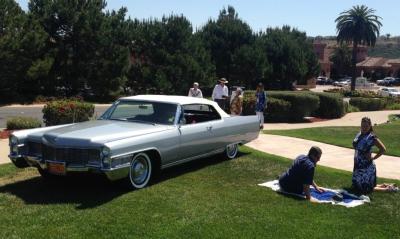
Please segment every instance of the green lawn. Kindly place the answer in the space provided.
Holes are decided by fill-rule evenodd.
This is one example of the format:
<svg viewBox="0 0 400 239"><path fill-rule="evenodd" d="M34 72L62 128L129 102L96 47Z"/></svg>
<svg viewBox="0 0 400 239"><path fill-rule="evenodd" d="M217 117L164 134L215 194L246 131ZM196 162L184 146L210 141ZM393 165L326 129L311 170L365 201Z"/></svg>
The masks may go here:
<svg viewBox="0 0 400 239"><path fill-rule="evenodd" d="M264 133L276 135L280 135L301 138L335 145L350 148L352 148L352 142L355 136L359 131L361 127L320 127L318 128L310 128L290 130L265 130ZM386 146L387 150L385 154L395 156L400 156L400 120L397 120L390 123L374 126L373 128L376 134Z"/></svg>
<svg viewBox="0 0 400 239"><path fill-rule="evenodd" d="M119 184L107 182L98 177L81 177L53 183L45 183L33 169L17 170L10 164L0 166L0 238L193 238L358 238L397 238L400 233L400 193L375 193L371 195L372 203L349 209L345 207L311 203L278 194L267 188L256 185L274 179L291 164L290 160L252 150L242 146L240 158L225 162L216 157L190 163L165 171L159 180L149 187L142 190L132 191L127 190ZM316 173L316 179L321 185L336 188L349 187L351 179L351 173L318 166Z"/></svg>

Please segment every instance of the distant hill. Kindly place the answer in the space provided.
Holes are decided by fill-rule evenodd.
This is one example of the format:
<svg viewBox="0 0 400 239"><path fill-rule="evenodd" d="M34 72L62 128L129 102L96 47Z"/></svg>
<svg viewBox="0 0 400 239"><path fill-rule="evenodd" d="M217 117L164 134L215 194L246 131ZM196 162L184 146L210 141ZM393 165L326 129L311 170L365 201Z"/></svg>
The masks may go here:
<svg viewBox="0 0 400 239"><path fill-rule="evenodd" d="M400 36L392 37L389 38L385 36L380 36L382 37L379 37L376 43L375 47L369 47L368 50L368 56L380 57L391 58L400 58ZM316 37L316 39L318 39L323 42L326 43L331 46L336 44L336 37L332 36L329 36L325 37Z"/></svg>
<svg viewBox="0 0 400 239"><path fill-rule="evenodd" d="M376 56L388 58L400 58L400 37L396 37L388 39L384 38L385 37L380 37L377 42L375 46L368 49L368 55L371 56Z"/></svg>

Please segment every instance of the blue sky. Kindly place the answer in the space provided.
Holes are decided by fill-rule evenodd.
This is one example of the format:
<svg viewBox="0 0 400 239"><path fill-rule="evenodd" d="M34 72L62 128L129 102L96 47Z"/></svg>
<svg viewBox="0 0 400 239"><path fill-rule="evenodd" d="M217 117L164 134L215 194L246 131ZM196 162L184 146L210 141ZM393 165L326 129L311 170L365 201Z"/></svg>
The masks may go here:
<svg viewBox="0 0 400 239"><path fill-rule="evenodd" d="M160 18L164 15L175 14L182 14L190 20L194 28L203 26L210 18L216 19L221 9L230 5L235 8L240 18L249 24L254 31L264 30L268 27L273 27L285 25L289 25L307 33L310 36L318 36L316 35L329 36L336 35L335 23L334 21L341 12L349 9L353 6L363 4L376 10L375 14L383 18L381 21L384 25L381 29L381 36L388 33L395 37L400 35L400 0L366 0L362 1L348 0L333 0L329 1L323 0L242 0L196 0L108 0L107 9L118 9L123 6L128 7L128 13L131 18L146 19L151 18ZM17 0L23 9L27 9L27 0Z"/></svg>

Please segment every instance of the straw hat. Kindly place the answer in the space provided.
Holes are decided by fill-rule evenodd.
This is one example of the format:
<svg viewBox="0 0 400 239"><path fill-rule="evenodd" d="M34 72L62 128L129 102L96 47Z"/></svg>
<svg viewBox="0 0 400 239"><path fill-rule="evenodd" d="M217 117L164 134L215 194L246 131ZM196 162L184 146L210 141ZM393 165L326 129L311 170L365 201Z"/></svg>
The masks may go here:
<svg viewBox="0 0 400 239"><path fill-rule="evenodd" d="M220 78L218 81L221 83L227 84L229 82L224 78Z"/></svg>

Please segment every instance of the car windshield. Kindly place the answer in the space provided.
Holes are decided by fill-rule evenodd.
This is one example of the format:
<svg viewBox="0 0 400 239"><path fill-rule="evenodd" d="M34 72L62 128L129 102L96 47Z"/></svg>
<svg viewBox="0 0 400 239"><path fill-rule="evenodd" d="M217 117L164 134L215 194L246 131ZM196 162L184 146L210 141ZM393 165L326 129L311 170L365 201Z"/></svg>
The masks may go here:
<svg viewBox="0 0 400 239"><path fill-rule="evenodd" d="M177 108L177 104L156 102L144 101L120 101L113 105L109 112L106 112L100 119L117 120L124 121L139 122L157 124L165 124L170 125L174 124Z"/></svg>

